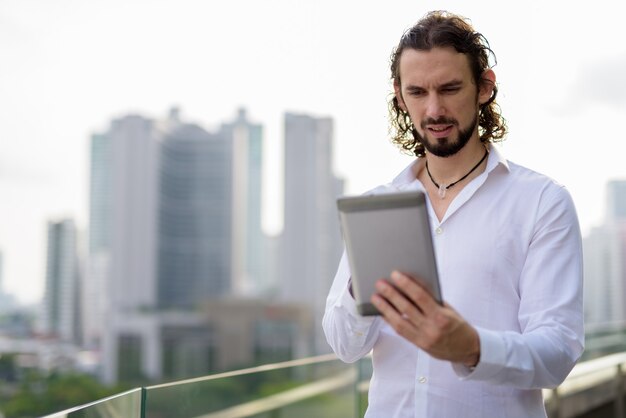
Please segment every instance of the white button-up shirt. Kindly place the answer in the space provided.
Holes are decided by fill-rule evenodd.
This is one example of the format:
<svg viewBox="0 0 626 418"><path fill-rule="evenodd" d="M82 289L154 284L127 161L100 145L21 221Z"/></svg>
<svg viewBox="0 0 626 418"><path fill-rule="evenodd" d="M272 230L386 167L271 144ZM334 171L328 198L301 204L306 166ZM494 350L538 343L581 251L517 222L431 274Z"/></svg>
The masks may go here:
<svg viewBox="0 0 626 418"><path fill-rule="evenodd" d="M348 290L350 270L344 253L328 297L323 323L328 342L340 359L351 363L372 351L373 373L370 385L367 417L385 418L400 417L546 417L541 389L559 386L583 352L582 257L580 230L573 202L568 192L549 178L505 160L492 145L486 170L464 187L451 204L440 223L429 201L428 208L443 298L479 331L481 358L475 369L471 370L462 365L434 359L400 336L379 317L363 317L357 313L355 303ZM418 159L389 184L372 191L378 193L425 189L415 176L417 165L424 163Z"/></svg>

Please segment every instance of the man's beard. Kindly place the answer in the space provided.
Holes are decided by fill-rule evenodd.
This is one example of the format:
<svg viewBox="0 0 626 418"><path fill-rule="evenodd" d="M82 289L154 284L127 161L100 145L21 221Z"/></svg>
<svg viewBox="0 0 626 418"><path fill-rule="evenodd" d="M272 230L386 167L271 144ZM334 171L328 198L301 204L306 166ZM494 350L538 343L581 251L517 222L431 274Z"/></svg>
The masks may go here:
<svg viewBox="0 0 626 418"><path fill-rule="evenodd" d="M412 130L415 137L424 147L428 152L438 157L449 157L460 151L470 140L475 130L478 123L478 115L476 114L474 119L467 129L461 129L459 126L459 133L456 141L451 141L449 137L442 139L435 139L431 142L427 140L415 129ZM426 125L433 124L450 124L458 126L458 122L454 119L442 117L435 119L430 118L423 121L422 120L421 127L425 133L426 131Z"/></svg>

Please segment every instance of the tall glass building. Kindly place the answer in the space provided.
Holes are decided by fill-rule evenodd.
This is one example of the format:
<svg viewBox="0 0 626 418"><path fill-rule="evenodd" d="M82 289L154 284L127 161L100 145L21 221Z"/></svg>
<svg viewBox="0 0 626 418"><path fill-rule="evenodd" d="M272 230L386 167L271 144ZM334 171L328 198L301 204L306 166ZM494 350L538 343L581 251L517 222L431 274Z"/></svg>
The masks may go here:
<svg viewBox="0 0 626 418"><path fill-rule="evenodd" d="M282 271L281 292L283 301L300 303L311 308L316 321L315 347L318 352L329 350L322 332L321 321L324 311L325 301L341 254L342 244L336 209L336 198L343 193L343 181L334 175L332 163L333 153L333 122L331 118L319 118L302 114L286 113L285 118L285 144L284 226L281 249Z"/></svg>
<svg viewBox="0 0 626 418"><path fill-rule="evenodd" d="M45 290L42 319L44 332L66 342L76 342L80 337L79 324L80 313L78 293L79 289L79 276L77 246L77 233L74 221L69 218L56 221L49 221L47 228L47 256Z"/></svg>
<svg viewBox="0 0 626 418"><path fill-rule="evenodd" d="M248 119L245 109L239 109L237 116L233 122L222 124L218 134L231 144L232 214L232 255L231 262L232 266L233 292L239 296L257 296L266 293L271 284L271 279L267 277L268 252L266 238L262 230L263 158L263 130L261 125L253 123Z"/></svg>
<svg viewBox="0 0 626 418"><path fill-rule="evenodd" d="M154 306L156 293L154 283L156 236L156 205L158 148L155 139L155 127L153 121L136 115L131 115L113 120L105 132L93 135L91 141L91 166L89 220L89 253L83 290L84 318L83 330L86 346L99 347L108 320L113 314Z"/></svg>
<svg viewBox="0 0 626 418"><path fill-rule="evenodd" d="M232 143L220 135L210 134L199 126L191 124L175 124L165 133L161 143L161 157L159 172L158 255L157 259L158 307L162 309L175 308L187 310L197 309L201 303L209 299L222 297L231 293L231 266L232 236L231 232L232 216L231 206L232 196Z"/></svg>
<svg viewBox="0 0 626 418"><path fill-rule="evenodd" d="M586 324L592 326L626 322L626 180L614 180L607 183L606 190L606 214L603 224L592 229L583 241L584 250L585 290L585 308Z"/></svg>

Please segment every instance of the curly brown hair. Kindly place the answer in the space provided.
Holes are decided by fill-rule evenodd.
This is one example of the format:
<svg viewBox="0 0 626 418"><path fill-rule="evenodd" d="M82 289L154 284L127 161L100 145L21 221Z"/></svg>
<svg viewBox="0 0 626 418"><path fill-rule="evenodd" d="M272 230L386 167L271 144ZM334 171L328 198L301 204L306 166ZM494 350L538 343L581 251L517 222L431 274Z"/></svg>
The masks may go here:
<svg viewBox="0 0 626 418"><path fill-rule="evenodd" d="M489 58L491 55L495 66L496 60L495 54L491 49L487 40L483 35L475 31L466 18L444 11L434 11L429 13L408 30L404 34L391 56L391 79L394 84L401 85L399 70L399 64L402 53L406 48L428 51L436 47L452 47L458 52L468 56L474 81L478 87L485 80L481 79L483 73L490 68ZM397 145L403 150L421 157L425 155L425 148L421 142L408 113L400 108L396 95L392 94L389 103L389 113L391 128L392 142ZM495 100L498 90L494 84L492 95L488 101L480 105L480 111L478 121L479 135L482 142L498 142L503 140L507 130L506 122L500 113L500 109Z"/></svg>

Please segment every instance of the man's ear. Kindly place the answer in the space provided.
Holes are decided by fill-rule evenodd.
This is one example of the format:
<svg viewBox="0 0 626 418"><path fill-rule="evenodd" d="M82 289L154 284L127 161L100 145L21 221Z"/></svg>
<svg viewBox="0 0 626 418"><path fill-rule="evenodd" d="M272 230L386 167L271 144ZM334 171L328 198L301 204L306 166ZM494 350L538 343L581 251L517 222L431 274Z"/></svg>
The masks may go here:
<svg viewBox="0 0 626 418"><path fill-rule="evenodd" d="M479 89L479 104L483 104L489 101L493 94L494 88L495 88L496 78L494 71L491 69L489 69L484 71L481 77Z"/></svg>
<svg viewBox="0 0 626 418"><path fill-rule="evenodd" d="M405 112L407 112L407 110L406 106L402 97L401 88L399 83L397 79L394 79L393 86L394 84L394 89L395 97L397 101L400 108Z"/></svg>

